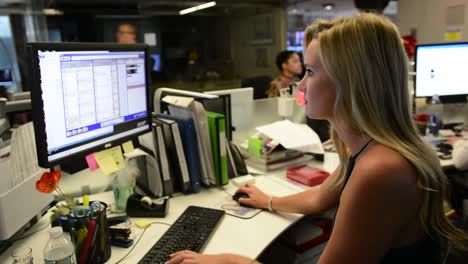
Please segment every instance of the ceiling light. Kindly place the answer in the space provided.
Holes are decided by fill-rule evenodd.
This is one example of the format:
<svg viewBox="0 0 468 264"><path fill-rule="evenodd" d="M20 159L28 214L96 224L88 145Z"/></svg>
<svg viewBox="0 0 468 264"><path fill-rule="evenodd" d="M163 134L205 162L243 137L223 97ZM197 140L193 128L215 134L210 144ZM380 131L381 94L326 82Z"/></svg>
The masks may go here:
<svg viewBox="0 0 468 264"><path fill-rule="evenodd" d="M53 15L63 15L63 11L55 9L45 8L47 9L43 9L43 14L46 15L52 16Z"/></svg>
<svg viewBox="0 0 468 264"><path fill-rule="evenodd" d="M213 1L211 2L210 2L196 6L179 11L179 12L180 15L184 15L189 13L197 11L211 7L215 6L217 2Z"/></svg>
<svg viewBox="0 0 468 264"><path fill-rule="evenodd" d="M335 4L333 3L325 3L323 4L322 5L323 9L327 11L330 11L334 9L335 8Z"/></svg>

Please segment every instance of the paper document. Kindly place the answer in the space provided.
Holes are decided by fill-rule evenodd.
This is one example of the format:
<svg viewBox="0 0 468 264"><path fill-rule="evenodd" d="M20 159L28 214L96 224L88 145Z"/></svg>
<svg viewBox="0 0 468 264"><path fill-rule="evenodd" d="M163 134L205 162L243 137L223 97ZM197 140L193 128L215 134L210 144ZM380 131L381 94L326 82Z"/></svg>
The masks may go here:
<svg viewBox="0 0 468 264"><path fill-rule="evenodd" d="M190 105L194 100L194 98L192 97L174 96L166 96L161 100L164 102L169 104L187 108L187 107L191 106Z"/></svg>
<svg viewBox="0 0 468 264"><path fill-rule="evenodd" d="M287 181L276 178L278 177L272 176L257 176L255 185L258 188L267 194L274 196L285 196L297 193L303 191L302 189L297 186L295 186L291 187Z"/></svg>
<svg viewBox="0 0 468 264"><path fill-rule="evenodd" d="M11 190L11 180L13 176L12 174L11 165L11 158L2 158L4 159L0 159L0 169L1 173L0 180L0 197L5 193Z"/></svg>
<svg viewBox="0 0 468 264"><path fill-rule="evenodd" d="M138 138L140 145L144 146L146 148L154 153L156 153L155 148L153 133L154 132L148 132L148 133L141 135ZM126 151L125 154L128 154Z"/></svg>
<svg viewBox="0 0 468 264"><path fill-rule="evenodd" d="M324 150L318 134L305 124L299 124L293 123L287 119L282 121L278 121L268 125L258 127L255 129L264 134L272 139L279 141L281 145L288 149L292 149L310 153L323 154Z"/></svg>
<svg viewBox="0 0 468 264"><path fill-rule="evenodd" d="M46 170L38 166L38 163L36 151L36 146L34 134L34 130L32 122L30 122L17 128L13 132L11 142L11 155L10 155L12 162L12 176L10 184L10 188L14 187L21 183L30 177L35 176Z"/></svg>
<svg viewBox="0 0 468 264"><path fill-rule="evenodd" d="M339 158L338 153L332 152L326 152L324 155L324 159L323 170L327 171L327 172L331 173L337 168L340 163L340 159Z"/></svg>

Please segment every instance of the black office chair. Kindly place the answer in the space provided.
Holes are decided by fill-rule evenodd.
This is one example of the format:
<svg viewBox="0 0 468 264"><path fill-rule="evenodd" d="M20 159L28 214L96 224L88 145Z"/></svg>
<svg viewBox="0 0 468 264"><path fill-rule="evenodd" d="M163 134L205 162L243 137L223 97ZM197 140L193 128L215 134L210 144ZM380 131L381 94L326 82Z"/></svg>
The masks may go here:
<svg viewBox="0 0 468 264"><path fill-rule="evenodd" d="M267 98L266 93L266 92L270 86L271 81L272 81L271 77L267 76L256 76L258 77L253 77L241 80L241 87L253 87L254 89L254 100L258 99Z"/></svg>

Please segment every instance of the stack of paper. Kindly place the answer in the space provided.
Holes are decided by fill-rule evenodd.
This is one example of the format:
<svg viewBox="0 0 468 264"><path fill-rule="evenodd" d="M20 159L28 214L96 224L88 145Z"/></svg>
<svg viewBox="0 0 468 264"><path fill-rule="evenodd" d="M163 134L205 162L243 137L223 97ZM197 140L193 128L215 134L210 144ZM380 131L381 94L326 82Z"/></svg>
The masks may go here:
<svg viewBox="0 0 468 264"><path fill-rule="evenodd" d="M292 149L310 153L323 154L324 150L318 134L305 124L299 124L293 123L288 120L283 120L267 125L258 127L255 129L264 134L274 140L278 141L281 145L287 149Z"/></svg>

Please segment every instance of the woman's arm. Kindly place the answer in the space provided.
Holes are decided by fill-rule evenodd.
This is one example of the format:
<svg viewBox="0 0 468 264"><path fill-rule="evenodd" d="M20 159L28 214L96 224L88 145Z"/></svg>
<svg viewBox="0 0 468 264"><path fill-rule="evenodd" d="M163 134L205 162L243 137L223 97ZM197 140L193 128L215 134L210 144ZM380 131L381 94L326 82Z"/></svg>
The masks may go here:
<svg viewBox="0 0 468 264"><path fill-rule="evenodd" d="M337 176L335 171L326 179L322 185L317 188L313 188L299 193L283 197L272 197L271 205L273 210L287 212L305 214L314 214L321 213L325 211L338 203L341 192L341 189L337 188L331 190L327 187L333 177ZM268 209L268 202L270 197L251 184L238 189L237 192L243 192L248 194L250 198L244 198L238 199L240 203L253 207L259 208Z"/></svg>

